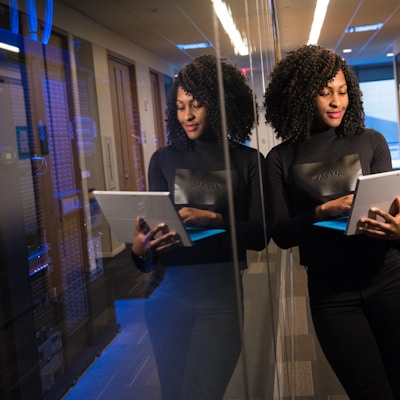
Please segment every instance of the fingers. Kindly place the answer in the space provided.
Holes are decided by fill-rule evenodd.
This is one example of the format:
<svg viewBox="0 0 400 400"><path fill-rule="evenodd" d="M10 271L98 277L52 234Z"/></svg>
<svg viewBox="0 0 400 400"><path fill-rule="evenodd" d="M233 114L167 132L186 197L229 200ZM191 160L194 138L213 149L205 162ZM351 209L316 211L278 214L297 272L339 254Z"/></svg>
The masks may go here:
<svg viewBox="0 0 400 400"><path fill-rule="evenodd" d="M343 198L346 204L351 205L353 201L354 195L355 194L350 194L343 197Z"/></svg>
<svg viewBox="0 0 400 400"><path fill-rule="evenodd" d="M174 231L169 231L168 225L164 223L161 223L152 228L147 235L147 238L149 242L149 247L150 251L153 255L162 253L163 252L169 250L182 244L180 236ZM162 236L156 237L157 234L161 234Z"/></svg>
<svg viewBox="0 0 400 400"><path fill-rule="evenodd" d="M358 231L363 233L368 236L380 239L391 239L398 234L396 234L396 227L397 225L394 217L387 213L381 210L376 208L372 208L369 214L369 218L361 218L358 224ZM378 220L376 216L380 216L383 220Z"/></svg>
<svg viewBox="0 0 400 400"><path fill-rule="evenodd" d="M367 220L360 220L358 223L358 229L365 232L372 232L379 231L381 232L383 230L380 222L375 221L377 220L365 219Z"/></svg>
<svg viewBox="0 0 400 400"><path fill-rule="evenodd" d="M200 227L217 227L222 225L223 223L222 215L213 211L194 208L188 207L182 207L178 212L185 226Z"/></svg>
<svg viewBox="0 0 400 400"><path fill-rule="evenodd" d="M150 231L150 228L146 221L142 218L140 224L142 232L146 234L147 233Z"/></svg>
<svg viewBox="0 0 400 400"><path fill-rule="evenodd" d="M195 209L187 207L184 207L180 209L179 208L178 213L182 221L185 225L191 222L195 217Z"/></svg>
<svg viewBox="0 0 400 400"><path fill-rule="evenodd" d="M388 213L378 208L377 208L374 207L369 210L368 217L371 219L376 219L376 216L379 216L383 218L384 220L388 220L392 218L392 216Z"/></svg>
<svg viewBox="0 0 400 400"><path fill-rule="evenodd" d="M135 228L136 232L140 232L146 234L150 231L150 227L149 226L143 217L137 217L136 220L135 224Z"/></svg>
<svg viewBox="0 0 400 400"><path fill-rule="evenodd" d="M141 230L141 222L142 218L141 217L137 217L135 223L135 230L136 232L140 232Z"/></svg>
<svg viewBox="0 0 400 400"><path fill-rule="evenodd" d="M154 240L151 244L151 250L153 254L159 254L176 247L181 245L182 244L180 236L176 233L174 232L170 232Z"/></svg>
<svg viewBox="0 0 400 400"><path fill-rule="evenodd" d="M323 219L332 217L336 217L348 215L349 211L350 211L353 198L353 193L333 200L328 201L320 205L318 212L318 218Z"/></svg>
<svg viewBox="0 0 400 400"><path fill-rule="evenodd" d="M392 216L399 215L400 213L400 197L396 197L392 204L391 205L389 210L389 214L394 215Z"/></svg>

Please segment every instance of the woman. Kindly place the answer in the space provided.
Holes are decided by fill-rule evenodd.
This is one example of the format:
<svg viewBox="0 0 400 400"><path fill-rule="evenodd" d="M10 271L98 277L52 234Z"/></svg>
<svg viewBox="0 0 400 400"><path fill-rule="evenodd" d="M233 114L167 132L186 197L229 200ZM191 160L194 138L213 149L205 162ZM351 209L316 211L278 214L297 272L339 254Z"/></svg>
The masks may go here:
<svg viewBox="0 0 400 400"><path fill-rule="evenodd" d="M134 260L139 267L149 269L149 263L153 265L152 293L146 301L146 318L158 368L163 399L221 400L237 362L241 348L240 304L241 300L240 271L234 271L234 252L237 242L237 264L240 270L246 269L246 249L262 250L265 246L260 185L261 153L242 144L247 141L256 122L253 95L244 77L236 67L221 61L227 124L227 132L223 131L218 87L217 58L203 55L183 68L174 80L167 104L167 122L168 146L155 151L150 161L148 177L150 191L168 191L186 227L223 228L226 232L198 241L191 247L181 247L178 235L163 224L151 228L138 218L132 248ZM235 227L230 224L228 181L232 185ZM231 167L228 174L224 158L223 135L227 135L229 142L229 158ZM237 235L232 243L231 235L233 227Z"/></svg>
<svg viewBox="0 0 400 400"><path fill-rule="evenodd" d="M343 386L351 399L400 399L400 265L399 242L388 235L385 240L377 240L373 233L348 236L339 231L313 226L314 222L349 214L357 176L387 171L392 169L389 149L384 137L376 131L364 128L364 115L358 82L343 58L331 51L315 45L305 45L290 53L274 67L264 98L266 122L271 124L282 143L273 148L266 158L267 219L272 239L282 248L299 247L301 264L307 268L310 305L315 330L324 353Z"/></svg>

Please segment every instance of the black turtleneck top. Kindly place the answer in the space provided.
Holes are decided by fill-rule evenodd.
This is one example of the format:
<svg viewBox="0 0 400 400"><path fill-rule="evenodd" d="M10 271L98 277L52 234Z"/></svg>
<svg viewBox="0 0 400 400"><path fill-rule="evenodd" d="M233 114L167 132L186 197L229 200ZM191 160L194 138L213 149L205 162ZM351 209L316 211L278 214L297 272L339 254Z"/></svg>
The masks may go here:
<svg viewBox="0 0 400 400"><path fill-rule="evenodd" d="M366 129L359 135L338 138L333 128L329 130L312 134L307 140L295 144L283 142L275 147L267 154L265 171L266 175L267 223L272 238L280 248L299 246L301 264L308 267L329 266L347 268L381 260L391 243L387 241L380 241L361 235L345 236L341 231L314 226L314 213L317 206L329 200L351 193L355 188L355 184L358 176L387 171L392 169L390 152L386 141L382 134L372 129Z"/></svg>
<svg viewBox="0 0 400 400"><path fill-rule="evenodd" d="M217 143L197 140L193 150L187 151L179 150L169 146L158 149L152 156L149 167L149 190L154 191L169 191L177 210L185 206L215 211L222 214L224 227L228 232L197 241L190 247L180 248L164 254L161 258L161 262L165 265L200 264L232 261L232 250L230 232L227 179L223 147ZM244 145L232 143L230 147L230 160L236 230L237 236L238 256L242 268L245 267L246 255L246 249L262 250L265 246L264 229L262 206L260 170L264 164L264 157L256 150Z"/></svg>

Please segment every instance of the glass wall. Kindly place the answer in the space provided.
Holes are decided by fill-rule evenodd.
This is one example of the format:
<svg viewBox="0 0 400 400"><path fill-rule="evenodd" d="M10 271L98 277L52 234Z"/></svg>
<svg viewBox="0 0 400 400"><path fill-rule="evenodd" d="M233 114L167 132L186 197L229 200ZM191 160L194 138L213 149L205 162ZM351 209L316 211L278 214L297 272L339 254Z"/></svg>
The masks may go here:
<svg viewBox="0 0 400 400"><path fill-rule="evenodd" d="M173 66L157 55L149 55L121 37L111 38L109 32L61 2L47 3L33 10L33 1L24 5L2 2L0 41L5 44L0 51L0 94L2 122L0 175L2 190L0 206L1 309L0 332L1 399L107 398L111 397L161 399L164 369L160 369L160 358L165 357L177 385L190 371L188 365L197 367L192 373L203 387L211 379L207 376L215 365L221 365L226 399L280 398L280 376L277 372L276 347L281 254L271 243L271 250L247 251L247 269L240 271L238 257L234 250L230 265L203 265L171 270L187 283L187 293L178 291L169 299L176 308L183 305L189 318L162 318L166 312L164 299L171 284L165 278L154 293L161 300L149 315L146 292L149 283L158 278L157 271L141 273L131 261L130 246L113 233L96 200L94 190L146 191L149 159L156 149L165 143L164 113L168 85L180 66ZM222 54L217 40L222 31L218 24L213 39L214 47L207 52L238 63L260 102L262 98L267 74L276 58L273 9L254 0L247 5L260 16L258 29L263 35L248 38L252 48L249 56L237 57L235 53ZM266 127L260 123L248 144L264 155L274 138L266 139ZM157 336L149 336L150 325L171 336L179 346L160 348ZM211 331L215 341L194 340L191 335L210 336ZM227 280L231 283L224 299L219 294ZM250 12L246 8L233 10L236 14ZM243 18L243 33L251 29ZM90 390L83 385L92 375ZM190 307L203 307L200 311L187 312ZM235 204L227 207L232 218ZM214 298L222 301L220 308L216 308ZM184 345L184 340L193 340L195 345ZM194 292L205 287L206 291L194 296ZM217 340L217 332L225 332L222 339ZM210 4L210 15L217 21ZM215 269L223 274L217 279Z"/></svg>
<svg viewBox="0 0 400 400"><path fill-rule="evenodd" d="M262 101L269 73L280 56L273 3L254 0L238 2L231 12L247 39L250 51L247 56L238 56L231 45L227 51L225 35L210 2L199 5L208 11L207 21L197 22L196 30L212 32L213 47L184 54L186 58L178 66L169 62L159 54L151 54L133 40L116 34L91 18L90 13L78 12L71 1L26 2L0 1L0 119L2 127L0 138L0 286L0 399L102 399L119 398L160 400L163 392L195 378L202 389L213 381L216 365L218 374L223 370L224 400L327 398L347 399L318 346L309 315L305 270L300 266L296 249L281 251L272 241L262 250L248 250L244 269L237 253L238 237L231 236L232 259L230 263L196 264L142 272L131 260L131 243L120 239L110 227L95 196L95 191L149 191L148 172L151 155L166 143L164 110L173 77L181 67L203 53L226 59L239 67L253 91L259 119L247 146L259 151L257 170L261 170L262 159L276 142L273 132L264 123ZM231 158L225 141L223 167L218 170L227 189L227 219L235 221L235 194L229 184ZM157 2L157 7L173 7L192 22L196 20L196 7L191 1ZM143 9L144 1L126 5L131 16ZM80 2L88 8L103 7L107 2ZM260 204L264 203L263 182L259 179ZM185 24L181 25L180 38L185 41ZM163 336L172 338L163 345ZM148 288L156 288L149 297ZM218 92L223 97L223 85Z"/></svg>

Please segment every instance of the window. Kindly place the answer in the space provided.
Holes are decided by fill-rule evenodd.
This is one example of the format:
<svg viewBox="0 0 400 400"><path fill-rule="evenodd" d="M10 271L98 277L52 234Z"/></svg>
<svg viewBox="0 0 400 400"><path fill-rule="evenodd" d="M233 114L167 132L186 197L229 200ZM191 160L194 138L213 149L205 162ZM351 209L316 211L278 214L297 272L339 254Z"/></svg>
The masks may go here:
<svg viewBox="0 0 400 400"><path fill-rule="evenodd" d="M400 168L399 132L398 129L398 116L396 96L396 86L394 78L393 79L379 80L375 81L361 82L360 86L363 93L363 98L365 114L365 123L368 128L372 128L382 133L385 137L389 145L391 151L394 168Z"/></svg>

